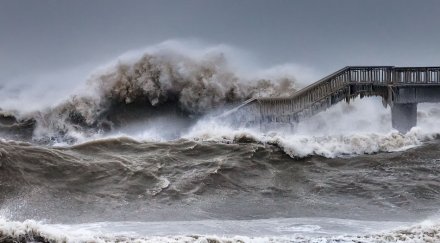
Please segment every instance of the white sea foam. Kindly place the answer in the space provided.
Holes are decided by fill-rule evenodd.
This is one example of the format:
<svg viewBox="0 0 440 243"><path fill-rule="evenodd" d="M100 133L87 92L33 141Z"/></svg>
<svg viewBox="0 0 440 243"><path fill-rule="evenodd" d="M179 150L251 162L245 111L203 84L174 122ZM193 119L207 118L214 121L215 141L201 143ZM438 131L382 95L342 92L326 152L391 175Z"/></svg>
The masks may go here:
<svg viewBox="0 0 440 243"><path fill-rule="evenodd" d="M381 242L409 242L413 243L436 242L440 241L440 226L437 221L428 220L415 224L402 222L376 221L366 221L324 218L274 219L240 221L222 220L171 222L107 222L72 225L56 224L47 224L30 220L22 222L10 221L0 218L0 236L15 239L26 236L29 241L34 237L39 236L52 242L174 242L282 242L360 242L364 243Z"/></svg>
<svg viewBox="0 0 440 243"><path fill-rule="evenodd" d="M222 122L214 119L201 120L183 137L200 141L238 142L246 138L264 144L277 145L292 157L303 157L311 155L318 155L331 158L341 156L367 154L382 152L390 152L409 149L436 138L440 133L440 124L436 121L440 120L439 110L433 105L421 105L418 114L419 120L418 125L406 134L402 134L391 128L391 119L390 110L383 108L379 100L357 100L352 104L341 103L320 114L298 124L293 130L284 128L270 130L262 133L258 128L234 129Z"/></svg>
<svg viewBox="0 0 440 243"><path fill-rule="evenodd" d="M115 131L109 134L94 134L88 137L77 133L77 143L81 143L96 140L114 139L120 137L126 137L143 142L166 142L177 139L183 139L200 142L212 142L229 143L252 142L270 146L278 146L287 154L294 158L298 158L315 155L331 158L343 156L350 156L383 152L392 152L405 150L419 146L426 142L432 141L440 136L440 110L434 105L423 104L419 106L418 119L418 125L405 134L400 133L392 128L390 110L382 107L380 100L376 99L357 100L350 104L340 103L326 111L295 125L294 129L284 128L279 128L271 130L263 131L258 127L252 128L237 128L215 118L207 118L198 120L191 128L181 128L177 123L174 127L172 121L158 120L158 122L139 125L132 129ZM65 142L57 145L66 146Z"/></svg>

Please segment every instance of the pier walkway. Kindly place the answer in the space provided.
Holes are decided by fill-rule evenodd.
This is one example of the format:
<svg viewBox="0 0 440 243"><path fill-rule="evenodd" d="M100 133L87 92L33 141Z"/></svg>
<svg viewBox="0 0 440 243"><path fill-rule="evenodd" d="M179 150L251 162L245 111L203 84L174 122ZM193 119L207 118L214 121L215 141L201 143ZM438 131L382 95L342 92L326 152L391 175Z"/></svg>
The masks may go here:
<svg viewBox="0 0 440 243"><path fill-rule="evenodd" d="M404 67L382 66L348 66L298 91L290 97L276 98L251 98L230 111L227 115L232 115L235 122L245 126L256 125L263 126L270 123L284 123L293 124L324 110L341 101L349 101L358 96L382 96L384 106L390 105L392 114L392 126L401 132L406 132L417 124L417 103L428 102L440 102L440 67Z"/></svg>

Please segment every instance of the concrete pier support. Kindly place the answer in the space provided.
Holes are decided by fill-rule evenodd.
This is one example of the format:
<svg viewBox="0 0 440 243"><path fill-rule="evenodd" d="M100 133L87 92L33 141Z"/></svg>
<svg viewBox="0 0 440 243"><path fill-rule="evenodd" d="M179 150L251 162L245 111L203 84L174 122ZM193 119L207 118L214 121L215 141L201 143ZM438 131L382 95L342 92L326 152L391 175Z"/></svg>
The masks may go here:
<svg viewBox="0 0 440 243"><path fill-rule="evenodd" d="M417 103L406 103L404 104L395 104L391 107L392 119L392 127L402 133L406 133L407 132L413 127L417 125Z"/></svg>

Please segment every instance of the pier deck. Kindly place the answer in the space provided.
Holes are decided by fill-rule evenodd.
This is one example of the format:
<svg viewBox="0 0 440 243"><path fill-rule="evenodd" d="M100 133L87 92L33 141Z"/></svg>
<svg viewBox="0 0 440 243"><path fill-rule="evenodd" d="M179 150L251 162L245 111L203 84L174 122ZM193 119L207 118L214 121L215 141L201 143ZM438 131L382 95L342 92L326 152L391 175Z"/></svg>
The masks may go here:
<svg viewBox="0 0 440 243"><path fill-rule="evenodd" d="M440 67L405 67L383 66L348 66L298 91L290 97L279 98L275 97L267 98L253 98L248 100L228 113L233 116L235 121L241 124L248 125L271 123L298 123L302 119L313 115L324 110L337 103L345 100L347 102L358 96L379 96L383 98L383 104L392 106L392 126L403 133L416 126L417 103L426 102L440 102Z"/></svg>

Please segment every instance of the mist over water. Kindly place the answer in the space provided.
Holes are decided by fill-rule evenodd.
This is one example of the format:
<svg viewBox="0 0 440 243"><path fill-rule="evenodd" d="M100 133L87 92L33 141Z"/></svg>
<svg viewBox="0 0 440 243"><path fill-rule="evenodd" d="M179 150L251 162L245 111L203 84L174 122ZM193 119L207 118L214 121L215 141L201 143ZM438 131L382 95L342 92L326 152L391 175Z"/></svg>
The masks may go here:
<svg viewBox="0 0 440 243"><path fill-rule="evenodd" d="M240 242L292 242L419 242L439 240L438 207L440 186L438 157L440 126L440 110L437 104L419 104L418 126L404 135L391 128L390 108L384 108L380 98L356 99L349 104L341 103L292 127L276 127L263 131L259 127L237 128L218 115L251 97L289 96L319 77L308 68L292 64L285 64L266 69L239 49L225 45L208 46L197 43L169 41L157 45L127 53L93 71L86 67L39 77L34 85L31 77L22 78L16 83L6 83L0 90L5 99L0 102L0 239L45 240L76 242L90 241L201 242L210 240Z"/></svg>

